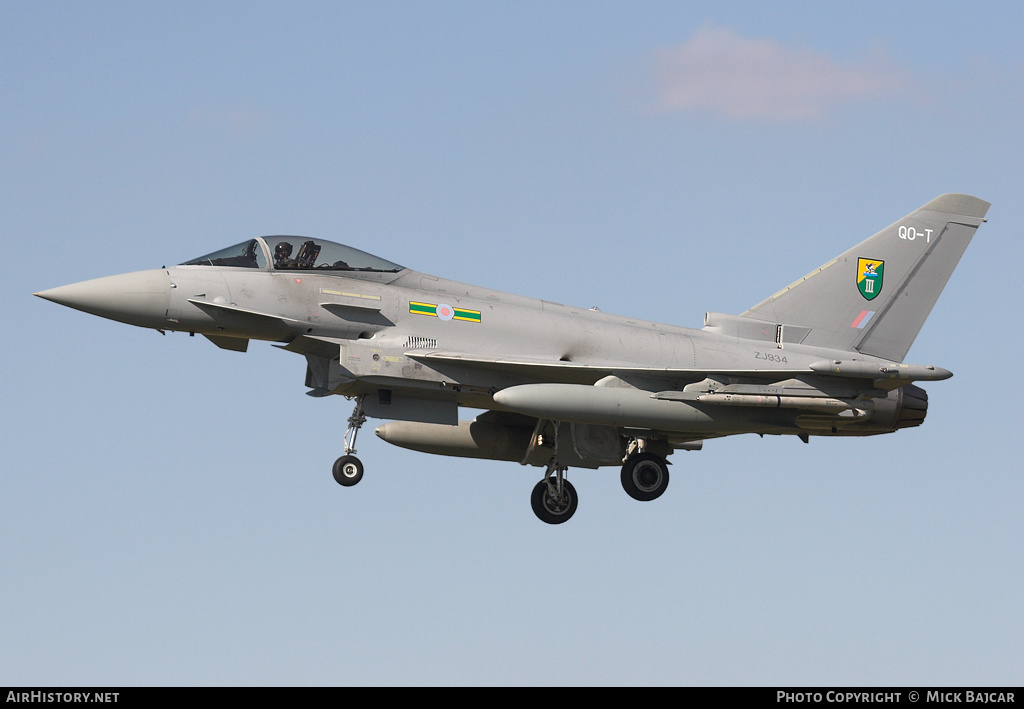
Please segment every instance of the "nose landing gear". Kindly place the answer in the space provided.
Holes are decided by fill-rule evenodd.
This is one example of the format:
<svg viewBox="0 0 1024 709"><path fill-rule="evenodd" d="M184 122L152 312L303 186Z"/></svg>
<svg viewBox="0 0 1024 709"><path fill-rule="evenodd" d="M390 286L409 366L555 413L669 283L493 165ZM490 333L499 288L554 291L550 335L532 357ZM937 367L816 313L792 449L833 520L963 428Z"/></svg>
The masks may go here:
<svg viewBox="0 0 1024 709"><path fill-rule="evenodd" d="M352 414L348 420L348 427L344 436L345 446L345 454L337 459L333 466L333 475L336 482L343 486L352 486L360 482L363 476L363 463L354 455L356 451L355 444L359 429L367 421L363 409L363 397L359 396L356 400L356 404Z"/></svg>

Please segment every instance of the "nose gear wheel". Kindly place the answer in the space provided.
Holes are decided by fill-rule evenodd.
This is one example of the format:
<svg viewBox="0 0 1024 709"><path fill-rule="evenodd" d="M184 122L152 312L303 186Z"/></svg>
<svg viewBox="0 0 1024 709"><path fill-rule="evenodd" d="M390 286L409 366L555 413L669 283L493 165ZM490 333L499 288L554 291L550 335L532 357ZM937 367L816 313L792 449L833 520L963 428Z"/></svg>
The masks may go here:
<svg viewBox="0 0 1024 709"><path fill-rule="evenodd" d="M363 466L361 462L357 457L350 455L346 455L337 459L333 466L333 475L336 482L341 485L346 487L355 485L362 479L363 473Z"/></svg>

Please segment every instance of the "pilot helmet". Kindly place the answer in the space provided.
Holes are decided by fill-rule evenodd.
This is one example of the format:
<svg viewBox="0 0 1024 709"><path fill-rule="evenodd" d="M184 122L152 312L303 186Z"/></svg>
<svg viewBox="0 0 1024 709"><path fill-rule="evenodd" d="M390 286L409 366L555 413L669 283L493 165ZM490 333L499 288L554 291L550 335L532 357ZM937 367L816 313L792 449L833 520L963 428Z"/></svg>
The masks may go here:
<svg viewBox="0 0 1024 709"><path fill-rule="evenodd" d="M293 246L287 242L280 242L275 248L275 254L278 259L287 258L291 255Z"/></svg>

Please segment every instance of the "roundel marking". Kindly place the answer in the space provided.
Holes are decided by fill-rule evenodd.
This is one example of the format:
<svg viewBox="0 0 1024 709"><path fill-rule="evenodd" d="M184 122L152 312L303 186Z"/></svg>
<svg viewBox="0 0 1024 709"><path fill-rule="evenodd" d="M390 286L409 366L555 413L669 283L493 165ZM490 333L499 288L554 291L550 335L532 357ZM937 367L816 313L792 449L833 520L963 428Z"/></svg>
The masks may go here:
<svg viewBox="0 0 1024 709"><path fill-rule="evenodd" d="M455 316L455 311L453 307L447 304L442 303L437 305L435 311L438 318L446 321L450 320Z"/></svg>

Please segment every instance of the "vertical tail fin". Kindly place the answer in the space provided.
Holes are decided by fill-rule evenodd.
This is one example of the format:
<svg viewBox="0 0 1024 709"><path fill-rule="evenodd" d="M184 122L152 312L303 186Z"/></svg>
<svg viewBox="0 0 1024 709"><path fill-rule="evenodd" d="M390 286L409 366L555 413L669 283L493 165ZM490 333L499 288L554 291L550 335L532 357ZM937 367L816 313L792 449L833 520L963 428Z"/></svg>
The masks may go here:
<svg viewBox="0 0 1024 709"><path fill-rule="evenodd" d="M743 316L810 328L802 344L856 351L894 361L902 361L989 208L989 203L969 195L947 194L935 199L774 295L745 312Z"/></svg>

